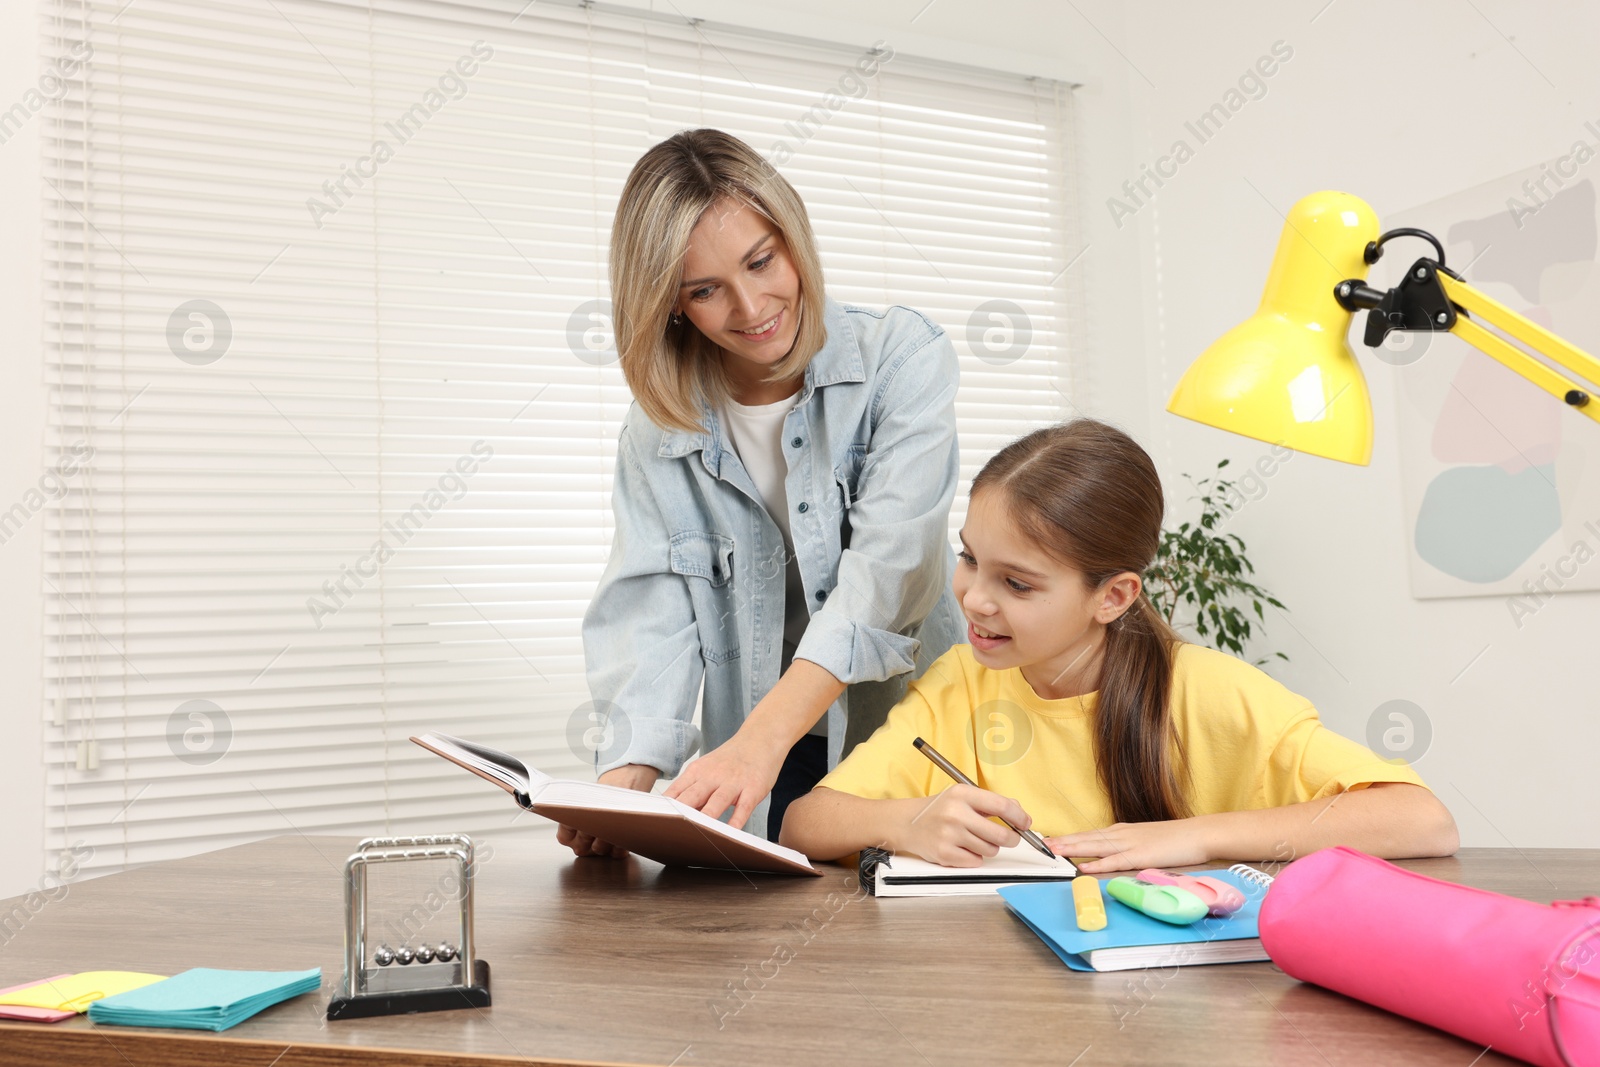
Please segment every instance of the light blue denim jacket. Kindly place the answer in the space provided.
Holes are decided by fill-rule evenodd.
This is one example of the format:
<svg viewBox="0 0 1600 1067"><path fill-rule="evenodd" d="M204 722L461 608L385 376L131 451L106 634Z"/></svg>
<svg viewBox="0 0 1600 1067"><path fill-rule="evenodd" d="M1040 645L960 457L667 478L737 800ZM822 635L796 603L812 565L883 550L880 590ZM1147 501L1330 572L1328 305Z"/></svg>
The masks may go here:
<svg viewBox="0 0 1600 1067"><path fill-rule="evenodd" d="M897 306L880 311L825 301L827 341L811 361L782 435L792 539L812 617L794 655L825 667L849 688L828 710L829 765L879 726L914 678L966 634L951 587L955 562L947 524L960 469L954 409L959 374L956 353L944 330L916 311ZM704 750L731 739L753 706L778 682L785 617L786 547L751 478L726 438L716 410L704 410L705 432L663 431L634 405L626 415L619 439L613 495L615 534L611 553L582 626L590 697L611 712L610 743L596 753L596 772L635 762L674 776L702 743L691 721L702 679ZM762 835L767 807L764 800L746 827Z"/></svg>

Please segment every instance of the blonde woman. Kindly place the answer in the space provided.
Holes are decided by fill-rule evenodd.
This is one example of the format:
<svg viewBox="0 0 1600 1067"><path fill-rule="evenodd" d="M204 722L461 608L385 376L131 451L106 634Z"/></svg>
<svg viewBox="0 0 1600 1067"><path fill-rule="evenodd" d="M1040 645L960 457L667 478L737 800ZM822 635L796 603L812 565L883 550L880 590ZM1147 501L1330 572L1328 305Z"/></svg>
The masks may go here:
<svg viewBox="0 0 1600 1067"><path fill-rule="evenodd" d="M613 495L616 539L582 628L591 696L611 707L611 741L595 758L601 781L649 791L659 776L676 776L666 794L775 841L786 802L805 794L853 743L870 735L905 692L906 683L962 638L965 630L950 587L955 563L946 527L959 473L954 403L958 374L955 350L941 328L909 308L871 310L842 305L827 297L807 212L795 189L747 144L719 130L697 129L677 134L647 151L629 174L612 226L610 277L620 365L635 398L620 432ZM608 855L612 846L563 826L559 838L579 855ZM692 723L702 684L700 737Z"/></svg>

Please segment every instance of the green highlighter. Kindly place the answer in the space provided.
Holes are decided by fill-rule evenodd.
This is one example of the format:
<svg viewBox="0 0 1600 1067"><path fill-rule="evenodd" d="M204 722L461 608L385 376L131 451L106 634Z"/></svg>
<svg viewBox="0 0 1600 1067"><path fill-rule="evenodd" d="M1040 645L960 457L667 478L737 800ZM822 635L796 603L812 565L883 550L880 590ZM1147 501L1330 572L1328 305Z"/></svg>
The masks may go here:
<svg viewBox="0 0 1600 1067"><path fill-rule="evenodd" d="M1109 880L1105 887L1107 893L1124 904L1152 918L1176 925L1186 925L1197 921L1208 914L1208 905L1192 892L1177 886L1159 885L1133 877L1121 876Z"/></svg>

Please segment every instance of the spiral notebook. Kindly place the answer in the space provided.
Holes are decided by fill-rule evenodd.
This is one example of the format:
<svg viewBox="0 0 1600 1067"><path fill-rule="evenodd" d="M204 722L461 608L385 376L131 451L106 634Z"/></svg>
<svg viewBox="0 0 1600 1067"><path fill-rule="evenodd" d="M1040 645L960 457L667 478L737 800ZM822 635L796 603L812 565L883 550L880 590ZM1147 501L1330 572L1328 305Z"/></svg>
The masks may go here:
<svg viewBox="0 0 1600 1067"><path fill-rule="evenodd" d="M882 897L975 895L991 895L1001 886L1046 882L1070 881L1076 874L1076 867L1066 857L1046 858L1025 843L1002 849L996 856L987 858L977 867L963 868L946 867L909 855L896 855L884 849L868 848L861 852L858 865L859 884L871 895Z"/></svg>
<svg viewBox="0 0 1600 1067"><path fill-rule="evenodd" d="M1269 960L1257 935L1260 905L1272 881L1272 876L1241 863L1227 869L1183 873L1209 875L1236 886L1246 894L1246 905L1229 917L1208 917L1183 927L1153 919L1106 894L1104 898L1107 924L1103 930L1089 932L1078 929L1070 884L1019 885L1001 888L998 892L1014 915L1029 927L1069 968L1079 971L1109 971L1178 965L1242 962Z"/></svg>

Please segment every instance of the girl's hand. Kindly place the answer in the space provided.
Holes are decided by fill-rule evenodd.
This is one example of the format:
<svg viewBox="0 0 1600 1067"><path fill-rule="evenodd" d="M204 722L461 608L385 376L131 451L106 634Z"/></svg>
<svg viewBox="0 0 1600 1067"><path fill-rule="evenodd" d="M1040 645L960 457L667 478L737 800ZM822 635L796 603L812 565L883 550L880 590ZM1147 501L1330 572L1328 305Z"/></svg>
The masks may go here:
<svg viewBox="0 0 1600 1067"><path fill-rule="evenodd" d="M742 730L722 745L688 764L664 793L717 819L731 806L734 810L728 824L734 828L742 828L756 806L770 793L787 752L773 750L746 736L747 730Z"/></svg>
<svg viewBox="0 0 1600 1067"><path fill-rule="evenodd" d="M891 842L895 850L909 852L931 862L952 867L977 867L984 858L996 855L1001 847L1015 846L1021 839L1016 832L989 817L997 815L1026 830L1030 820L1017 801L974 786L955 784L928 800L902 801L906 806L905 822Z"/></svg>
<svg viewBox="0 0 1600 1067"><path fill-rule="evenodd" d="M1202 864L1212 859L1211 850L1195 819L1183 819L1140 823L1117 823L1104 829L1046 838L1046 843L1056 854L1072 858L1081 872L1089 874Z"/></svg>
<svg viewBox="0 0 1600 1067"><path fill-rule="evenodd" d="M626 855L626 850L562 824L557 829L557 843L571 847L576 857L605 856L621 857ZM615 768L601 775L598 779L600 783L619 786L645 792L651 791L660 772L656 768L643 765L631 764Z"/></svg>

